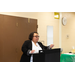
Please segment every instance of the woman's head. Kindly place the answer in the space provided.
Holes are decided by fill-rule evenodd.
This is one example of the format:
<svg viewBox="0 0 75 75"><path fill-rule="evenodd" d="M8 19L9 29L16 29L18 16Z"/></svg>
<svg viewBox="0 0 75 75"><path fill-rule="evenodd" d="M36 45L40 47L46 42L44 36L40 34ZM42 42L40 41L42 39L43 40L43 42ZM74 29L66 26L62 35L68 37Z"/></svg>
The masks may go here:
<svg viewBox="0 0 75 75"><path fill-rule="evenodd" d="M29 39L30 40L31 40L35 42L38 42L39 38L38 33L36 32L32 32L31 34L30 32Z"/></svg>

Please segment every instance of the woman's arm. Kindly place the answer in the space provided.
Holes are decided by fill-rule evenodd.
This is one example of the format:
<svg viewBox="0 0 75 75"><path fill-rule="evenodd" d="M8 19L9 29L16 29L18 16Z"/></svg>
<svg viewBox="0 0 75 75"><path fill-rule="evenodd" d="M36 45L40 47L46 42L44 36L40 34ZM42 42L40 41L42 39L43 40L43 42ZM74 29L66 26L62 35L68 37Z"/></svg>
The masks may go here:
<svg viewBox="0 0 75 75"><path fill-rule="evenodd" d="M22 52L25 54L29 56L29 54L34 53L35 50L29 50L28 46L30 42L28 41L29 40L25 41L22 47Z"/></svg>
<svg viewBox="0 0 75 75"><path fill-rule="evenodd" d="M50 46L49 44L49 46L45 46L40 42L38 42L43 49L51 49Z"/></svg>
<svg viewBox="0 0 75 75"><path fill-rule="evenodd" d="M22 52L27 55L29 55L30 50L28 50L28 41L25 41L22 47Z"/></svg>
<svg viewBox="0 0 75 75"><path fill-rule="evenodd" d="M51 48L55 45L52 44L48 46L44 46L40 41L39 43L43 49L53 49Z"/></svg>

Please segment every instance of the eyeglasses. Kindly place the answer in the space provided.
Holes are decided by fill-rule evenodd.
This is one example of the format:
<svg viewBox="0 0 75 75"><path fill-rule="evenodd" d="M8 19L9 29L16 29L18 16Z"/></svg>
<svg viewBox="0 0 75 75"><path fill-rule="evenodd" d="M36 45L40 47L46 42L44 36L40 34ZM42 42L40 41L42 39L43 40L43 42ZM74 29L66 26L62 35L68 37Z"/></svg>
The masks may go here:
<svg viewBox="0 0 75 75"><path fill-rule="evenodd" d="M36 38L40 36L34 36L32 37L36 37Z"/></svg>

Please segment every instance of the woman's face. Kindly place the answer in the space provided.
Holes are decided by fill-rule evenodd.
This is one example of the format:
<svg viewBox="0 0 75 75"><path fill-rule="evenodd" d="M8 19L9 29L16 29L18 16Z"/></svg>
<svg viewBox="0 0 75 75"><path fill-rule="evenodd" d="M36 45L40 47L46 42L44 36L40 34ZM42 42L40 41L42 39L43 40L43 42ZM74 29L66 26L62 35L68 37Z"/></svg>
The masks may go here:
<svg viewBox="0 0 75 75"><path fill-rule="evenodd" d="M34 33L32 41L37 42L38 42L39 38L38 34L36 33Z"/></svg>

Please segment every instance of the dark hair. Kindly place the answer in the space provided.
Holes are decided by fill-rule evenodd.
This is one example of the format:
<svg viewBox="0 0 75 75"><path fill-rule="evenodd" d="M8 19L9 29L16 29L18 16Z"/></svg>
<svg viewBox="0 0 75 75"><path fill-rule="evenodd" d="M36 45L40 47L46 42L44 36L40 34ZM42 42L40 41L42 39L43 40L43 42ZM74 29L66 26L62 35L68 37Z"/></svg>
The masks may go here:
<svg viewBox="0 0 75 75"><path fill-rule="evenodd" d="M35 33L39 34L36 32L32 32L31 34L30 32L29 39L30 40L34 39L33 38L34 33Z"/></svg>

